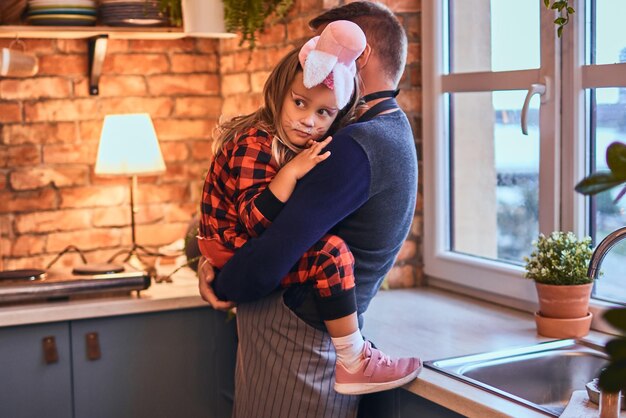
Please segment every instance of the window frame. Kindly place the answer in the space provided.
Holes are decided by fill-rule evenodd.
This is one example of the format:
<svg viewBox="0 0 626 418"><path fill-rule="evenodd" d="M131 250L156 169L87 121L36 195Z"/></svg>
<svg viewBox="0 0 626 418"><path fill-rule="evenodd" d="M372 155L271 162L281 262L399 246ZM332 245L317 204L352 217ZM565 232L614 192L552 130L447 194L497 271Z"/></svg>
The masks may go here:
<svg viewBox="0 0 626 418"><path fill-rule="evenodd" d="M539 230L547 234L554 230L571 230L580 235L587 233L588 225L589 200L574 191L574 186L588 171L586 156L587 143L586 128L585 89L593 87L615 87L615 79L626 73L626 64L585 65L585 15L582 4L563 31L563 38L558 38L553 22L556 12L544 8L542 0L537 0L541 13L541 68L515 71L445 74L446 59L443 55L447 38L442 17L446 7L442 2L424 2L422 10L423 139L424 186L424 271L432 285L460 291L489 300L506 303L530 311L536 309L537 300L533 282L523 278L524 270L522 266L460 254L447 250L450 220L448 198L450 190L447 141L449 137L446 118L446 92L510 90L526 89L549 76L552 82L551 105L540 108L540 195ZM616 305L592 299L592 309L597 319L605 308ZM594 328L606 330L601 323L594 318ZM549 165L555 167L550 174ZM545 140L547 134L552 140Z"/></svg>

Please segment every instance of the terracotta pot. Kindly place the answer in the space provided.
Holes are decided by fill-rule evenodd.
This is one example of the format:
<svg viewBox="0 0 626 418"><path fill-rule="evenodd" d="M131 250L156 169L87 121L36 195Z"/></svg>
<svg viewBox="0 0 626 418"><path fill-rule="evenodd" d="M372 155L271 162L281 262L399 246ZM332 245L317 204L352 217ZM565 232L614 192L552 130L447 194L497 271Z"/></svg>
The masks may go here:
<svg viewBox="0 0 626 418"><path fill-rule="evenodd" d="M542 316L554 318L581 318L586 316L588 312L589 302L593 283L578 285L551 285L536 283L537 294L538 293L540 312Z"/></svg>
<svg viewBox="0 0 626 418"><path fill-rule="evenodd" d="M568 319L544 317L539 312L535 312L535 320L538 334L546 337L557 338L581 338L587 335L589 332L593 316L589 311L584 317Z"/></svg>

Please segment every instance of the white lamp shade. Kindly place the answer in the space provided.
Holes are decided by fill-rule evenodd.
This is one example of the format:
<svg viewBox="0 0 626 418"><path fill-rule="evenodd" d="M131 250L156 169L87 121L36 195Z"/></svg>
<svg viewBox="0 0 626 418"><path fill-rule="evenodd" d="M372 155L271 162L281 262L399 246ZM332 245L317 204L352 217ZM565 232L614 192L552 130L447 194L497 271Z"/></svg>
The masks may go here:
<svg viewBox="0 0 626 418"><path fill-rule="evenodd" d="M125 114L123 115L106 115L104 122L100 139L95 170L95 174L104 176L125 176L159 174L165 171L165 166L152 121L148 114Z"/></svg>

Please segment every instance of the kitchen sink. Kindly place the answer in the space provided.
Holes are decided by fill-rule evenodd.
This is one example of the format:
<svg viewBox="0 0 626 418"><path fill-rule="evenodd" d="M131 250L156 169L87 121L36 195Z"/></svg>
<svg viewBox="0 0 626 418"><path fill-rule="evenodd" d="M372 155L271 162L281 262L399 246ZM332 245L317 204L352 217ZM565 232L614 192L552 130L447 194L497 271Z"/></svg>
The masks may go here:
<svg viewBox="0 0 626 418"><path fill-rule="evenodd" d="M542 343L531 346L424 362L424 366L531 408L557 416L563 412L574 390L585 390L585 385L596 377L607 362L607 356L603 350L603 347L584 340L567 339Z"/></svg>

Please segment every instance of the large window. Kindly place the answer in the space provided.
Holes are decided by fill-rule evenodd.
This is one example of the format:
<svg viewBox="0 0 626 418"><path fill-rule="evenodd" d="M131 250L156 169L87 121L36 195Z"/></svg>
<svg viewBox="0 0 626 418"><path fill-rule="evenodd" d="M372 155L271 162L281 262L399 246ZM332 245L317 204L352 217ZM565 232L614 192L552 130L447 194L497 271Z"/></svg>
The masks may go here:
<svg viewBox="0 0 626 418"><path fill-rule="evenodd" d="M587 17L585 21L585 54L583 70L583 82L587 128L585 134L587 141L587 166L593 171L607 169L605 156L607 146L614 141L626 142L626 2L622 0L599 0L586 2ZM626 226L626 197L614 204L618 189L614 189L600 194L591 199L588 221L588 228L597 244L612 231L622 226ZM608 255L603 264L603 275L594 288L594 296L604 300L626 302L626 242L621 242Z"/></svg>
<svg viewBox="0 0 626 418"><path fill-rule="evenodd" d="M543 7L543 0L444 0L424 3L423 12L425 181L425 270L428 275L454 284L528 301L535 300L533 284L523 278L523 257L528 255L539 232L549 233L554 230L572 230L580 235L591 234L596 243L618 227L626 225L626 198L614 205L615 192L608 192L589 200L573 192L574 185L588 173L606 167L604 155L607 145L615 140L626 141L626 3L622 0L576 1L577 10L564 30L562 38L557 38L553 12ZM597 298L626 303L626 242L614 249L603 263L603 274L593 293Z"/></svg>

